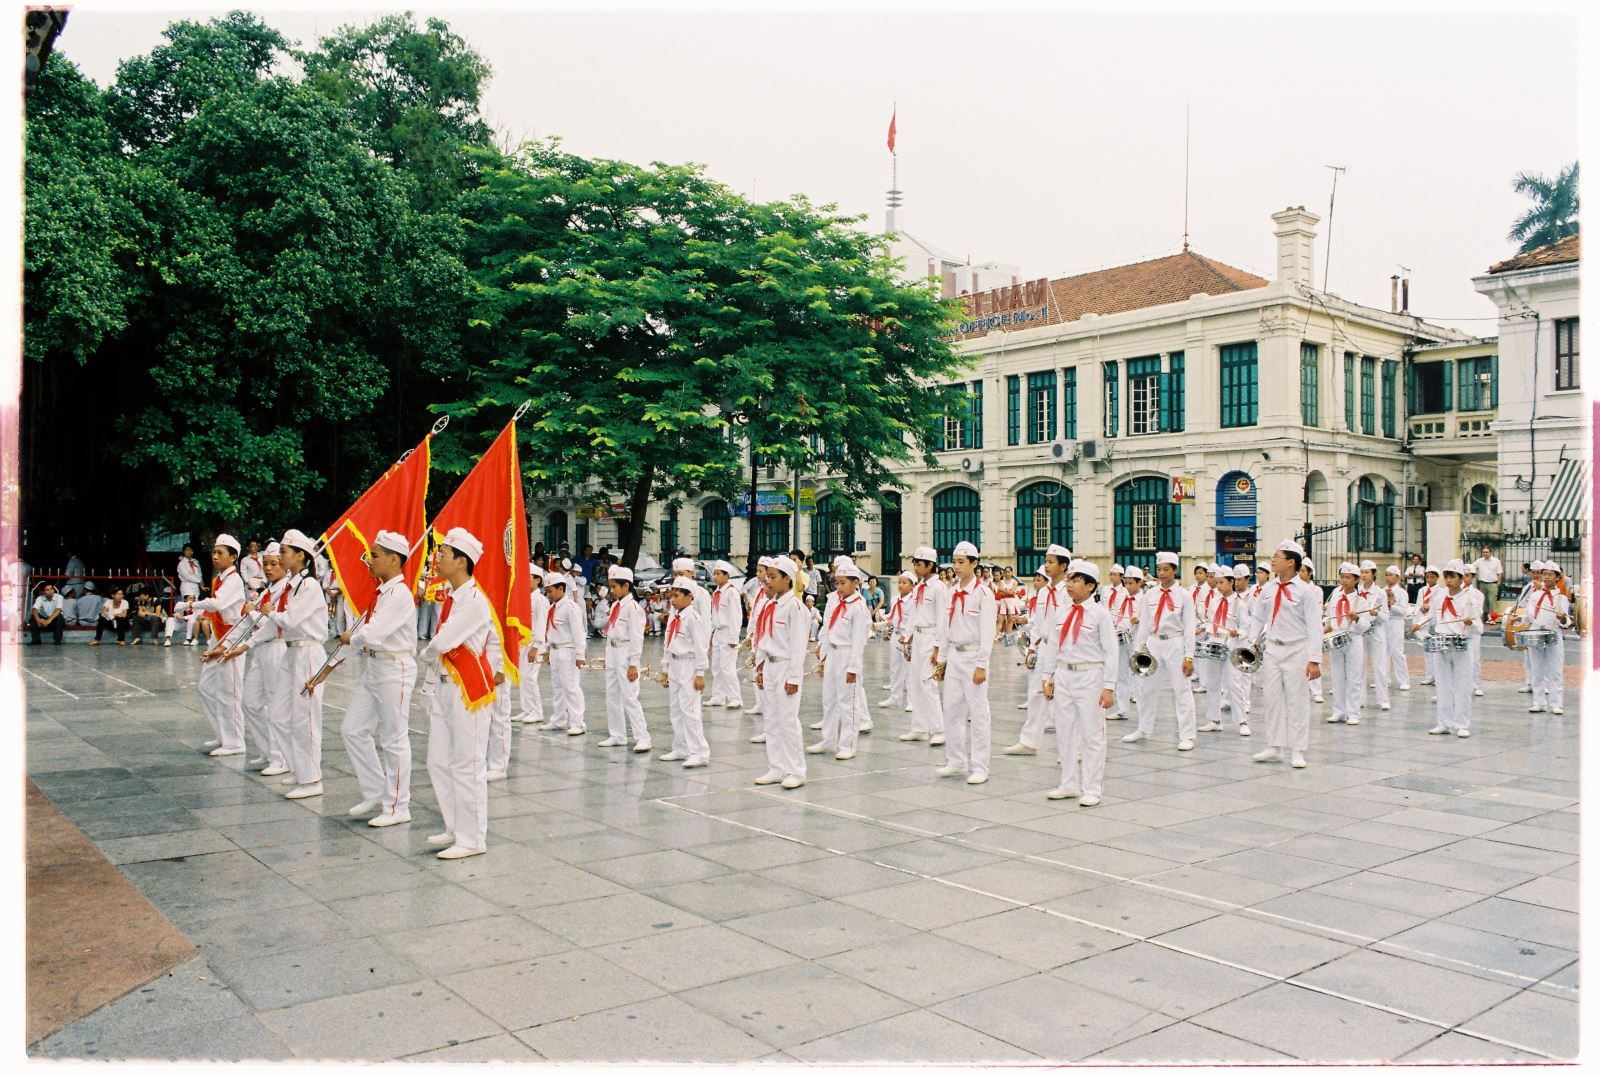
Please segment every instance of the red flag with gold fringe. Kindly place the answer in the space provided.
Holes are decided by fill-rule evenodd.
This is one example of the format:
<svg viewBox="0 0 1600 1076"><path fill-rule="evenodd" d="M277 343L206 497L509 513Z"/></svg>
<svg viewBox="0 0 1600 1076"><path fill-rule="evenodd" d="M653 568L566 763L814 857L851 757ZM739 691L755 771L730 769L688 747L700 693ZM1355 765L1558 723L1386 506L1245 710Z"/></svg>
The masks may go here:
<svg viewBox="0 0 1600 1076"><path fill-rule="evenodd" d="M415 548L402 573L412 594L426 559L418 545L425 532L425 509L430 461L431 432L424 440L381 475L322 535L327 555L345 601L354 616L366 614L375 599L377 582L361 559L370 550L380 528L404 535Z"/></svg>

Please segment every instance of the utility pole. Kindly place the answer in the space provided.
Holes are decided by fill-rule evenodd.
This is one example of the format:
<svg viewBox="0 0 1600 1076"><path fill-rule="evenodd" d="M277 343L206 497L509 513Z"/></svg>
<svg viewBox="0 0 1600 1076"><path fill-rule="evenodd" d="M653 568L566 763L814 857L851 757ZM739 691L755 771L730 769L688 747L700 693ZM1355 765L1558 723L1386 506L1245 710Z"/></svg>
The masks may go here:
<svg viewBox="0 0 1600 1076"><path fill-rule="evenodd" d="M1333 172L1332 191L1330 195L1330 205L1328 219L1328 237L1325 247L1324 293L1328 291L1329 271L1331 264L1331 252L1333 232L1334 210L1338 177L1347 170L1345 166L1324 165Z"/></svg>

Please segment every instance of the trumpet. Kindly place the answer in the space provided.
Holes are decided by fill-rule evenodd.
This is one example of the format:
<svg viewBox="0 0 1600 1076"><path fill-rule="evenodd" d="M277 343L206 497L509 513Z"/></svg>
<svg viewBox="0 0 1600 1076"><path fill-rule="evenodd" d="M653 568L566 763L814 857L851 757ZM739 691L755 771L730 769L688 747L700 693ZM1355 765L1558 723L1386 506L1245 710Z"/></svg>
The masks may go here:
<svg viewBox="0 0 1600 1076"><path fill-rule="evenodd" d="M807 675L820 677L824 675L825 663L825 659L819 658L816 664L808 670Z"/></svg>
<svg viewBox="0 0 1600 1076"><path fill-rule="evenodd" d="M936 682L943 682L946 672L947 662L940 661L935 666L932 675L932 679Z"/></svg>
<svg viewBox="0 0 1600 1076"><path fill-rule="evenodd" d="M1230 664L1244 673L1253 673L1259 666L1264 656L1266 645L1266 633L1264 628L1255 639L1231 651L1228 659Z"/></svg>
<svg viewBox="0 0 1600 1076"><path fill-rule="evenodd" d="M1031 648L1027 648L1024 652L1024 656L1018 660L1017 664L1022 665L1031 670L1035 668L1037 659L1037 651Z"/></svg>
<svg viewBox="0 0 1600 1076"><path fill-rule="evenodd" d="M1159 663L1149 651L1147 643L1141 645L1130 654L1128 664L1130 670L1135 676L1145 677L1153 675L1158 669Z"/></svg>
<svg viewBox="0 0 1600 1076"><path fill-rule="evenodd" d="M664 687L670 687L670 679L668 671L664 668L658 671L652 671L651 667L647 665L639 668L641 677L647 677L657 683Z"/></svg>

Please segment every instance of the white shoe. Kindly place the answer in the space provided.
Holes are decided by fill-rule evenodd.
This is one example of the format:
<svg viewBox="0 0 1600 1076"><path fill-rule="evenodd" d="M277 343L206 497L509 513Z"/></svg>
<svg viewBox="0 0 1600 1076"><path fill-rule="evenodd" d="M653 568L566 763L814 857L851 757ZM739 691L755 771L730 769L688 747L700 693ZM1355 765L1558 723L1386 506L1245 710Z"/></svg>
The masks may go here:
<svg viewBox="0 0 1600 1076"><path fill-rule="evenodd" d="M1517 693L1532 693L1533 690L1531 685L1524 684L1517 689Z"/></svg>
<svg viewBox="0 0 1600 1076"><path fill-rule="evenodd" d="M1380 703L1380 710L1386 712L1391 710L1391 705L1388 703Z"/></svg>
<svg viewBox="0 0 1600 1076"><path fill-rule="evenodd" d="M823 726L823 722L820 720L809 725L810 730L815 731L820 731Z"/></svg>
<svg viewBox="0 0 1600 1076"><path fill-rule="evenodd" d="M690 758L683 761L683 769L689 769L703 767L708 764L708 759L704 758Z"/></svg>
<svg viewBox="0 0 1600 1076"><path fill-rule="evenodd" d="M1046 733L1055 733L1055 728L1053 724L1045 724L1043 731Z"/></svg>
<svg viewBox="0 0 1600 1076"><path fill-rule="evenodd" d="M487 851L485 847L472 848L460 845L454 845L436 854L437 858L443 860L454 860L483 854Z"/></svg>
<svg viewBox="0 0 1600 1076"><path fill-rule="evenodd" d="M1399 690L1403 692L1408 692L1411 690L1411 686L1409 682L1404 684L1399 685Z"/></svg>
<svg viewBox="0 0 1600 1076"><path fill-rule="evenodd" d="M1466 738L1470 737L1470 730L1464 728L1457 730L1456 735L1460 738Z"/></svg>
<svg viewBox="0 0 1600 1076"><path fill-rule="evenodd" d="M837 761L848 761L857 757L855 752L851 751L840 751L834 756Z"/></svg>
<svg viewBox="0 0 1600 1076"><path fill-rule="evenodd" d="M1325 704L1325 698L1321 695L1314 695L1312 698L1315 703L1321 704Z"/></svg>
<svg viewBox="0 0 1600 1076"><path fill-rule="evenodd" d="M1341 720L1341 716L1337 713L1330 713L1325 719L1325 723L1336 723Z"/></svg>
<svg viewBox="0 0 1600 1076"><path fill-rule="evenodd" d="M167 647L171 647L171 643L170 638L164 641L163 646Z"/></svg>
<svg viewBox="0 0 1600 1076"><path fill-rule="evenodd" d="M1242 721L1238 727L1239 736L1244 737L1249 737L1251 734L1250 726Z"/></svg>
<svg viewBox="0 0 1600 1076"><path fill-rule="evenodd" d="M1253 762L1268 762L1281 761L1281 755L1279 749L1274 747L1269 747L1261 751L1256 753L1251 756Z"/></svg>
<svg viewBox="0 0 1600 1076"><path fill-rule="evenodd" d="M877 705L878 708L886 708L890 706L892 700L887 699L880 701Z"/></svg>
<svg viewBox="0 0 1600 1076"><path fill-rule="evenodd" d="M1291 764L1292 768L1306 768L1306 760L1301 752L1295 751L1292 755Z"/></svg>
<svg viewBox="0 0 1600 1076"><path fill-rule="evenodd" d="M767 738L763 732L751 738L749 742L753 744L763 744L767 742Z"/></svg>
<svg viewBox="0 0 1600 1076"><path fill-rule="evenodd" d="M1145 738L1145 734L1141 731L1137 729L1121 737L1121 742L1128 743L1135 743Z"/></svg>
<svg viewBox="0 0 1600 1076"><path fill-rule="evenodd" d="M548 721L540 726L540 731L566 731L565 727L560 725L553 721Z"/></svg>
<svg viewBox="0 0 1600 1076"><path fill-rule="evenodd" d="M686 761L689 757L676 751L670 751L657 757L659 761Z"/></svg>
<svg viewBox="0 0 1600 1076"><path fill-rule="evenodd" d="M914 707L908 705L903 707L903 712L908 713L914 713Z"/></svg>
<svg viewBox="0 0 1600 1076"><path fill-rule="evenodd" d="M1551 713L1556 715L1560 715L1564 714L1564 709L1560 706L1555 706L1551 708Z"/></svg>
<svg viewBox="0 0 1600 1076"><path fill-rule="evenodd" d="M222 741L213 739L204 741L201 746L204 749L212 749L220 746L221 742Z"/></svg>
<svg viewBox="0 0 1600 1076"><path fill-rule="evenodd" d="M267 766L267 760L264 755L249 759L246 764L249 767L259 768Z"/></svg>
<svg viewBox="0 0 1600 1076"><path fill-rule="evenodd" d="M1106 720L1113 721L1119 721L1128 720L1128 715L1124 712L1109 712L1106 716Z"/></svg>
<svg viewBox="0 0 1600 1076"><path fill-rule="evenodd" d="M744 710L745 715L757 715L762 711L757 707L751 707Z"/></svg>
<svg viewBox="0 0 1600 1076"><path fill-rule="evenodd" d="M1527 712L1532 713L1538 713L1545 712L1546 708L1542 705L1535 704L1527 708Z"/></svg>
<svg viewBox="0 0 1600 1076"><path fill-rule="evenodd" d="M288 766L273 765L265 768L260 771L260 776L267 777L280 776L289 772Z"/></svg>
<svg viewBox="0 0 1600 1076"><path fill-rule="evenodd" d="M784 779L784 775L777 771L773 770L769 771L755 779L754 783L758 785L767 785L776 784Z"/></svg>
<svg viewBox="0 0 1600 1076"><path fill-rule="evenodd" d="M862 735L871 733L875 727L870 720L864 720L858 727L857 732Z"/></svg>
<svg viewBox="0 0 1600 1076"><path fill-rule="evenodd" d="M941 733L933 735L929 741L930 746L941 746L945 744L945 736Z"/></svg>
<svg viewBox="0 0 1600 1076"><path fill-rule="evenodd" d="M928 738L924 733L908 732L899 736L898 739L903 742L924 741Z"/></svg>
<svg viewBox="0 0 1600 1076"><path fill-rule="evenodd" d="M1484 693L1481 688L1474 688L1472 694L1476 697L1482 697Z"/></svg>
<svg viewBox="0 0 1600 1076"><path fill-rule="evenodd" d="M626 746L626 740L608 737L599 742L598 747L606 748Z"/></svg>
<svg viewBox="0 0 1600 1076"><path fill-rule="evenodd" d="M425 841L429 846L436 847L445 847L453 845L455 841L453 834L447 832L428 836Z"/></svg>
<svg viewBox="0 0 1600 1076"><path fill-rule="evenodd" d="M299 799L316 797L323 795L323 785L319 782L313 784L301 785L292 789L284 795L286 799Z"/></svg>
<svg viewBox="0 0 1600 1076"><path fill-rule="evenodd" d="M1026 755L1031 756L1037 754L1037 749L1019 742L1004 748L1003 754L1010 755Z"/></svg>
<svg viewBox="0 0 1600 1076"><path fill-rule="evenodd" d="M1073 798L1077 798L1080 793L1076 790L1071 790L1064 787L1059 787L1046 793L1046 798L1050 800L1059 800Z"/></svg>
<svg viewBox="0 0 1600 1076"><path fill-rule="evenodd" d="M1218 722L1213 721L1198 727L1197 732L1216 732L1221 731L1222 725Z"/></svg>
<svg viewBox="0 0 1600 1076"><path fill-rule="evenodd" d="M782 778L781 787L786 790L792 790L801 787L806 783L803 778L793 775Z"/></svg>
<svg viewBox="0 0 1600 1076"><path fill-rule="evenodd" d="M1099 797L1090 795L1080 798L1079 802L1079 806L1084 807L1092 807L1097 806L1101 802Z"/></svg>
<svg viewBox="0 0 1600 1076"><path fill-rule="evenodd" d="M411 817L408 813L384 814L368 820L367 824L371 827L382 828L411 822Z"/></svg>
<svg viewBox="0 0 1600 1076"><path fill-rule="evenodd" d="M806 747L804 751L808 754L821 754L830 750L836 750L836 748L830 748L826 743L816 743Z"/></svg>
<svg viewBox="0 0 1600 1076"><path fill-rule="evenodd" d="M508 771L502 770L500 771L489 771L486 775L486 782L496 782L508 779Z"/></svg>
<svg viewBox="0 0 1600 1076"><path fill-rule="evenodd" d="M980 772L981 773L975 773L969 776L966 783L969 785L980 785L987 782L989 778L989 774Z"/></svg>
<svg viewBox="0 0 1600 1076"><path fill-rule="evenodd" d="M944 777L957 776L963 772L956 767L947 765L936 768L935 775L942 778Z"/></svg>
<svg viewBox="0 0 1600 1076"><path fill-rule="evenodd" d="M283 778L280 782L281 785L290 786L300 784L296 778L291 772L289 775Z"/></svg>
<svg viewBox="0 0 1600 1076"><path fill-rule="evenodd" d="M743 709L743 703L739 700L732 700L723 704L725 709Z"/></svg>
<svg viewBox="0 0 1600 1076"><path fill-rule="evenodd" d="M513 721L520 723L534 723L538 722L539 718L529 712L524 712L513 716Z"/></svg>
<svg viewBox="0 0 1600 1076"><path fill-rule="evenodd" d="M566 731L569 736L580 736L586 734L586 727L569 727Z"/></svg>
<svg viewBox="0 0 1600 1076"><path fill-rule="evenodd" d="M1447 727L1441 724L1433 727L1428 730L1428 735L1442 735L1447 734L1451 731Z"/></svg>
<svg viewBox="0 0 1600 1076"><path fill-rule="evenodd" d="M1348 719L1347 723L1352 726L1359 725L1361 720L1358 714L1356 715L1351 715Z"/></svg>
<svg viewBox="0 0 1600 1076"><path fill-rule="evenodd" d="M367 814L381 806L381 800L375 799L368 799L360 802L348 809L348 814L352 817L358 817Z"/></svg>
<svg viewBox="0 0 1600 1076"><path fill-rule="evenodd" d="M1186 739L1179 742L1176 749L1181 752L1191 751L1194 746L1194 741Z"/></svg>
<svg viewBox="0 0 1600 1076"><path fill-rule="evenodd" d="M1435 678L1428 677L1421 680L1420 683L1423 686L1433 686L1436 682Z"/></svg>
<svg viewBox="0 0 1600 1076"><path fill-rule="evenodd" d="M652 744L650 740L646 740L638 741L633 748L633 752L642 754L652 751Z"/></svg>
<svg viewBox="0 0 1600 1076"><path fill-rule="evenodd" d="M242 747L234 748L219 747L209 752L210 757L220 757L244 755L246 750Z"/></svg>
<svg viewBox="0 0 1600 1076"><path fill-rule="evenodd" d="M1029 705L1027 701L1024 701L1017 704L1016 708L1019 710L1027 710Z"/></svg>

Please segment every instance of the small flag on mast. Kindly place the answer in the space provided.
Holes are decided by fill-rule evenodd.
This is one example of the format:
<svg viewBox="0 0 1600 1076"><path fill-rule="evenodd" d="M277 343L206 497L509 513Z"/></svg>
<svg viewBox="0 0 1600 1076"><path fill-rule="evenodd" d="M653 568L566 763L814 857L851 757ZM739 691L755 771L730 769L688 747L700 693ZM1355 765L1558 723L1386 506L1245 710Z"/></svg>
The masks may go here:
<svg viewBox="0 0 1600 1076"><path fill-rule="evenodd" d="M887 145L888 149L891 153L895 153L896 132L897 104L892 113L887 135Z"/></svg>

